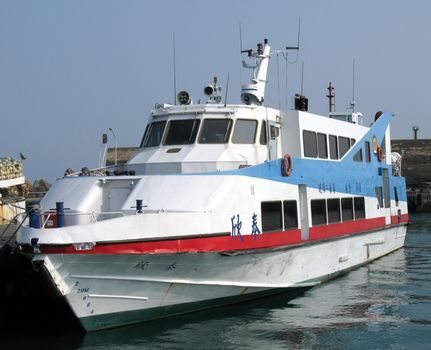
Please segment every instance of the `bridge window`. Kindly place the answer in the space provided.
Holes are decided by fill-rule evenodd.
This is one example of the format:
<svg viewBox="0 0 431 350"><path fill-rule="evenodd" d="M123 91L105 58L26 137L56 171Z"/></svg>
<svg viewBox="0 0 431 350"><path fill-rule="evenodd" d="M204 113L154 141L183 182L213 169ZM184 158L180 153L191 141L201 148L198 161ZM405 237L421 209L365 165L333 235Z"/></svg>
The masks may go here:
<svg viewBox="0 0 431 350"><path fill-rule="evenodd" d="M257 125L257 120L252 120L238 119L235 124L232 138L232 142L238 144L254 144L256 135Z"/></svg>
<svg viewBox="0 0 431 350"><path fill-rule="evenodd" d="M262 232L277 231L282 230L282 201L272 201L270 202L261 202L262 222Z"/></svg>
<svg viewBox="0 0 431 350"><path fill-rule="evenodd" d="M145 131L140 144L140 148L144 147L145 142L147 138L149 129L150 128L150 124L147 124L145 130Z"/></svg>
<svg viewBox="0 0 431 350"><path fill-rule="evenodd" d="M267 143L267 133L266 122L264 121L262 121L262 123L260 135L260 144L262 145L266 145Z"/></svg>
<svg viewBox="0 0 431 350"><path fill-rule="evenodd" d="M230 119L204 119L201 132L199 137L198 142L204 144L220 144L227 143L229 138L231 128L232 120Z"/></svg>
<svg viewBox="0 0 431 350"><path fill-rule="evenodd" d="M166 145L177 145L192 144L195 142L200 123L200 119L189 119L187 120L172 120L168 123L167 132L163 144Z"/></svg>
<svg viewBox="0 0 431 350"><path fill-rule="evenodd" d="M144 142L144 147L150 147L159 146L163 135L166 123L166 121L158 121L160 122L156 122L152 123L149 129L148 135L145 141Z"/></svg>
<svg viewBox="0 0 431 350"><path fill-rule="evenodd" d="M307 157L317 158L317 146L316 133L311 131L303 130L303 140L304 156Z"/></svg>

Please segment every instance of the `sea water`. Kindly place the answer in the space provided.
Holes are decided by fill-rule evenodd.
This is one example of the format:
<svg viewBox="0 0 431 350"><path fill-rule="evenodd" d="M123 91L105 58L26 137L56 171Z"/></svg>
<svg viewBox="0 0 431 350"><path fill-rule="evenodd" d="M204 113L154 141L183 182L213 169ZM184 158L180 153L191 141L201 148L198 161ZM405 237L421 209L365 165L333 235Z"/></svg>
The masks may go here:
<svg viewBox="0 0 431 350"><path fill-rule="evenodd" d="M284 294L255 301L193 314L116 329L85 334L81 334L67 330L55 331L38 327L37 331L30 329L18 330L12 334L0 334L0 349L133 349L367 349L431 349L431 214L417 214L412 216L405 247L378 260L322 285L294 295Z"/></svg>

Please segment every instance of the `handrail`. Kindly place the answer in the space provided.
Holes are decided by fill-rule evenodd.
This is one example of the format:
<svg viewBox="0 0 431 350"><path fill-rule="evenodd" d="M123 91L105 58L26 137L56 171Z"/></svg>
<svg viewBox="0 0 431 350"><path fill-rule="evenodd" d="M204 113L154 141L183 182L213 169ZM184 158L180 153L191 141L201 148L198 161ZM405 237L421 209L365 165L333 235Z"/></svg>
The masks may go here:
<svg viewBox="0 0 431 350"><path fill-rule="evenodd" d="M65 211L64 215L67 216L90 216L91 218L91 223L95 223L99 222L98 217L102 215L118 215L124 217L126 217L125 212L121 211L101 212L69 212ZM40 215L47 215L45 220L43 221L42 228L46 228L45 227L48 221L51 217L52 215L56 215L56 212L43 212L45 213L40 213Z"/></svg>

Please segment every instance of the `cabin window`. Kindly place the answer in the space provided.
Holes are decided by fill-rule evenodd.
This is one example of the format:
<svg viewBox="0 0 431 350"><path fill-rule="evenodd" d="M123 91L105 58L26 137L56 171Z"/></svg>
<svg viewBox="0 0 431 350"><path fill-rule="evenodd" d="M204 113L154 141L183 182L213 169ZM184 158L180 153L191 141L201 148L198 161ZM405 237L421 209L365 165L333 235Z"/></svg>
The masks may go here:
<svg viewBox="0 0 431 350"><path fill-rule="evenodd" d="M267 143L267 133L266 122L264 121L262 121L262 123L260 135L260 144L262 145L266 145Z"/></svg>
<svg viewBox="0 0 431 350"><path fill-rule="evenodd" d="M382 170L383 186L384 204L385 208L390 208L390 191L389 176L389 172L387 168L383 168Z"/></svg>
<svg viewBox="0 0 431 350"><path fill-rule="evenodd" d="M187 120L173 120L169 121L165 138L163 144L166 145L179 145L192 144L195 142L200 123L200 119L189 119Z"/></svg>
<svg viewBox="0 0 431 350"><path fill-rule="evenodd" d="M270 133L271 139L276 139L279 135L279 128L272 125L270 127Z"/></svg>
<svg viewBox="0 0 431 350"><path fill-rule="evenodd" d="M254 144L255 142L257 126L257 120L252 120L238 119L235 124L232 138L232 142L238 144Z"/></svg>
<svg viewBox="0 0 431 350"><path fill-rule="evenodd" d="M341 159L348 151L350 147L350 139L345 137L341 137L341 135L338 139L339 145L339 153Z"/></svg>
<svg viewBox="0 0 431 350"><path fill-rule="evenodd" d="M231 128L232 120L230 119L204 119L199 138L197 142L204 144L220 144L227 143L228 141Z"/></svg>
<svg viewBox="0 0 431 350"><path fill-rule="evenodd" d="M352 198L342 198L341 200L342 214L342 218L343 222L353 220L353 202Z"/></svg>
<svg viewBox="0 0 431 350"><path fill-rule="evenodd" d="M328 223L336 223L341 221L340 208L340 200L341 199L338 198L334 199L328 199L327 201L328 219Z"/></svg>
<svg viewBox="0 0 431 350"><path fill-rule="evenodd" d="M311 131L303 130L303 141L304 155L305 157L309 157L316 158L317 156L317 146L316 133Z"/></svg>
<svg viewBox="0 0 431 350"><path fill-rule="evenodd" d="M370 144L370 142L366 141L365 141L365 154L366 162L371 162Z"/></svg>
<svg viewBox="0 0 431 350"><path fill-rule="evenodd" d="M328 157L327 139L326 134L318 133L317 132L318 150L318 157L320 158L327 159Z"/></svg>
<svg viewBox="0 0 431 350"><path fill-rule="evenodd" d="M285 230L290 229L296 228L298 227L297 206L297 202L294 200L290 200L288 201L284 201L283 204L284 222L284 226Z"/></svg>
<svg viewBox="0 0 431 350"><path fill-rule="evenodd" d="M362 152L362 148L360 148L358 152L354 155L353 160L357 162L361 162L363 161Z"/></svg>
<svg viewBox="0 0 431 350"><path fill-rule="evenodd" d="M361 219L365 218L365 204L364 197L355 197L354 200L354 204L355 220Z"/></svg>
<svg viewBox="0 0 431 350"><path fill-rule="evenodd" d="M356 142L357 141L353 138L351 138L350 141L350 147L354 147L353 146Z"/></svg>
<svg viewBox="0 0 431 350"><path fill-rule="evenodd" d="M165 127L166 123L166 121L158 121L160 122L156 122L152 123L149 129L148 136L145 141L144 143L144 147L150 147L159 146L161 142Z"/></svg>
<svg viewBox="0 0 431 350"><path fill-rule="evenodd" d="M383 193L382 188L381 186L377 186L376 188L375 186L376 199L377 197L379 207L382 208L383 206Z"/></svg>
<svg viewBox="0 0 431 350"><path fill-rule="evenodd" d="M262 232L278 231L282 229L282 201L271 201L269 202L261 202L262 222Z"/></svg>
<svg viewBox="0 0 431 350"><path fill-rule="evenodd" d="M323 225L327 224L326 207L326 201L323 199L319 199L317 200L311 200L311 204L312 224L314 226L319 225Z"/></svg>
<svg viewBox="0 0 431 350"><path fill-rule="evenodd" d="M399 200L397 188L398 187L394 187L394 193L396 205L397 207L399 204Z"/></svg>
<svg viewBox="0 0 431 350"><path fill-rule="evenodd" d="M330 158L333 159L338 159L338 146L337 137L333 135L329 135L329 140Z"/></svg>

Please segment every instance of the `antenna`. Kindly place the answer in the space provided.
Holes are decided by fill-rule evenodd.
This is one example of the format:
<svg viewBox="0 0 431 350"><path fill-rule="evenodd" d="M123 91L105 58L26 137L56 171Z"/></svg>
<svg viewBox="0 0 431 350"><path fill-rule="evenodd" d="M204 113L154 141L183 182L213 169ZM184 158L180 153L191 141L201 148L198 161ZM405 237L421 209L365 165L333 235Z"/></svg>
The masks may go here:
<svg viewBox="0 0 431 350"><path fill-rule="evenodd" d="M228 71L227 80L226 87L225 98L225 102L224 106L226 107L227 103L228 90L229 86L229 73Z"/></svg>
<svg viewBox="0 0 431 350"><path fill-rule="evenodd" d="M287 50L299 50L300 34L301 18L299 17L298 27L298 31L297 46L291 47L287 46L286 49Z"/></svg>
<svg viewBox="0 0 431 350"><path fill-rule="evenodd" d="M239 31L240 47L240 51L242 54L242 33L241 22L239 22Z"/></svg>
<svg viewBox="0 0 431 350"><path fill-rule="evenodd" d="M301 18L299 16L298 25L298 35L297 46L299 50L300 35L301 22Z"/></svg>
<svg viewBox="0 0 431 350"><path fill-rule="evenodd" d="M352 84L352 100L351 102L352 114L355 110L355 103L356 105L355 98L355 59L353 59L353 70L352 75L353 73Z"/></svg>
<svg viewBox="0 0 431 350"><path fill-rule="evenodd" d="M173 32L173 76L174 74L173 79L174 97L174 105L176 105L177 97L177 92L176 94L177 89L176 84L176 53L175 36L175 32Z"/></svg>
<svg viewBox="0 0 431 350"><path fill-rule="evenodd" d="M333 90L336 89L333 87L331 82L329 82L329 85L327 89L329 92L327 96L329 100L329 113L335 111L335 94L333 94Z"/></svg>
<svg viewBox="0 0 431 350"><path fill-rule="evenodd" d="M304 73L304 61L302 61L302 66L301 81L301 96L303 96L303 89Z"/></svg>

